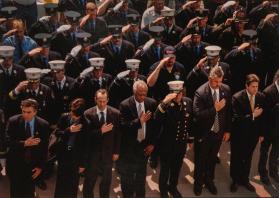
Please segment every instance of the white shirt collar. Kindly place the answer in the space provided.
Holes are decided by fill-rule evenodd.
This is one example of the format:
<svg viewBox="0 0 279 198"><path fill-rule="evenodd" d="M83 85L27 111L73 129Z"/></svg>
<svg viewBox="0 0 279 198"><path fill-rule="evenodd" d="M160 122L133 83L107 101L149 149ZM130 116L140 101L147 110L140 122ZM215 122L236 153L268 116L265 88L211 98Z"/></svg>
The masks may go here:
<svg viewBox="0 0 279 198"><path fill-rule="evenodd" d="M141 104L143 109L144 107L144 102L139 103L134 97L134 99L136 103L137 109L140 103Z"/></svg>
<svg viewBox="0 0 279 198"><path fill-rule="evenodd" d="M66 81L66 76L64 76L64 78L60 81L58 81L57 80L57 84L58 86L58 82L62 83L61 84L61 88L63 88Z"/></svg>
<svg viewBox="0 0 279 198"><path fill-rule="evenodd" d="M252 100L253 98L254 100L255 96L256 95L251 95L247 90L246 91L246 92L248 96L249 101L251 97L252 96Z"/></svg>
<svg viewBox="0 0 279 198"><path fill-rule="evenodd" d="M215 90L216 92L216 94L219 95L219 88L217 89L210 88L212 87L209 85L211 92L212 96L213 95Z"/></svg>
<svg viewBox="0 0 279 198"><path fill-rule="evenodd" d="M104 113L105 117L107 113L107 107L102 111L98 108L98 106L96 106L97 108L97 113L99 116L100 112L105 112Z"/></svg>

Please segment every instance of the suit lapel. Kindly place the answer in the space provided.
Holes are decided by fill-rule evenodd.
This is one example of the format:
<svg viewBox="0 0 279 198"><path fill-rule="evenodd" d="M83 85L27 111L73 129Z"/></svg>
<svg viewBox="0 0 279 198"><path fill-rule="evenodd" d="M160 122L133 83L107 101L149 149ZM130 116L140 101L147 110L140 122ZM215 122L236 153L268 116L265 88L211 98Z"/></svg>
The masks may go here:
<svg viewBox="0 0 279 198"><path fill-rule="evenodd" d="M247 108L248 110L249 108L249 112L253 112L252 111L250 104L250 103L246 90L244 90L243 93L243 101L245 105ZM255 105L256 103L256 96L255 98Z"/></svg>
<svg viewBox="0 0 279 198"><path fill-rule="evenodd" d="M212 93L211 95L211 90L208 83L207 82L207 86L205 88L205 92L207 96L208 101L210 105L214 105L213 100Z"/></svg>
<svg viewBox="0 0 279 198"><path fill-rule="evenodd" d="M130 106L129 104L130 108L130 109L134 117L138 117L137 109L136 104L136 103L133 96L132 97L131 96L129 100Z"/></svg>

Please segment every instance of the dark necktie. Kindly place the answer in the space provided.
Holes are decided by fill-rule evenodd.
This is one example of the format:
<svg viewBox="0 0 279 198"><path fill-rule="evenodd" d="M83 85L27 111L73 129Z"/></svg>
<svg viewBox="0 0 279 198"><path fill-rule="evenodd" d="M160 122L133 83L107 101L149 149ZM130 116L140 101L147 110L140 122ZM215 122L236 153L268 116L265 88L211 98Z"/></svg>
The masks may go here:
<svg viewBox="0 0 279 198"><path fill-rule="evenodd" d="M119 47L115 47L115 54L118 55L119 55L120 49L119 51Z"/></svg>
<svg viewBox="0 0 279 198"><path fill-rule="evenodd" d="M250 56L252 63L255 59L255 55L253 49L250 49Z"/></svg>
<svg viewBox="0 0 279 198"><path fill-rule="evenodd" d="M138 36L135 34L133 34L133 39L136 46L138 45Z"/></svg>
<svg viewBox="0 0 279 198"><path fill-rule="evenodd" d="M217 111L216 113L213 126L213 132L218 133L220 129L219 120L219 116ZM213 101L214 105L217 100L217 94L216 90L214 90L213 97Z"/></svg>
<svg viewBox="0 0 279 198"><path fill-rule="evenodd" d="M31 161L31 150L28 146L24 153L24 158L27 163L30 163ZM32 136L31 131L31 127L29 122L27 122L25 127L26 137L28 138Z"/></svg>
<svg viewBox="0 0 279 198"><path fill-rule="evenodd" d="M44 56L42 57L42 61L45 67L46 66L48 65L48 61L46 57Z"/></svg>
<svg viewBox="0 0 279 198"><path fill-rule="evenodd" d="M104 112L100 112L101 116L100 119L100 123L101 127L105 122L105 119Z"/></svg>
<svg viewBox="0 0 279 198"><path fill-rule="evenodd" d="M32 97L36 98L36 91L32 91L31 93Z"/></svg>
<svg viewBox="0 0 279 198"><path fill-rule="evenodd" d="M90 25L90 29L93 31L91 32L95 32L95 21L91 20Z"/></svg>
<svg viewBox="0 0 279 198"><path fill-rule="evenodd" d="M199 56L200 54L200 50L199 46L196 46L194 47L196 56Z"/></svg>
<svg viewBox="0 0 279 198"><path fill-rule="evenodd" d="M61 82L59 80L58 85L58 90L61 91L62 89Z"/></svg>

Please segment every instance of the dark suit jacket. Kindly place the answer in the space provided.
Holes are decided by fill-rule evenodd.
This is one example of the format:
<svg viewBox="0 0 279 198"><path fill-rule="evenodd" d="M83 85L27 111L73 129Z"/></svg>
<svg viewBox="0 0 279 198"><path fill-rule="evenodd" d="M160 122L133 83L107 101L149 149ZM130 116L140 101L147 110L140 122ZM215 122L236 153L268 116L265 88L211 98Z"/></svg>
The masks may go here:
<svg viewBox="0 0 279 198"><path fill-rule="evenodd" d="M82 14L85 12L85 7L82 5L80 0L59 0L58 5L59 11L62 12L70 10L76 11ZM87 0L84 1L87 2Z"/></svg>
<svg viewBox="0 0 279 198"><path fill-rule="evenodd" d="M133 95L120 103L119 108L122 116L121 121L121 128L123 132L122 136L120 157L123 162L136 163L139 159L137 158L142 156L144 152L144 148L149 145L154 145L158 131L155 121L153 117L146 123L146 130L145 139L139 143L137 139L138 130L142 127L139 119L135 100ZM156 109L156 101L150 98L145 98L144 104L145 112L149 111L153 114Z"/></svg>
<svg viewBox="0 0 279 198"><path fill-rule="evenodd" d="M252 112L250 105L249 99L247 94L246 89L243 90L238 92L233 95L232 100L233 119L232 126L232 136L240 136L244 138L248 138L251 136L255 137L256 136L263 136L264 132L265 132L264 129L263 125L264 117L262 113L259 117L253 119ZM263 108L265 112L265 99L263 94L259 92L258 92L255 97L255 108L258 107Z"/></svg>
<svg viewBox="0 0 279 198"><path fill-rule="evenodd" d="M276 83L273 83L264 90L263 92L265 96L266 106L265 112L264 112L266 124L264 125L266 126L265 133L266 136L278 138L279 136L278 129L279 131L279 93L275 84Z"/></svg>
<svg viewBox="0 0 279 198"><path fill-rule="evenodd" d="M107 111L106 122L107 124L112 123L114 127L112 131L102 134L101 127L97 113L97 107L95 106L87 110L86 110L84 114L89 124L88 129L88 147L87 154L89 158L89 163L94 164L102 162L103 164L110 165L112 164L112 158L113 154L119 154L121 134L119 129L120 119L120 112L116 109L107 105Z"/></svg>
<svg viewBox="0 0 279 198"><path fill-rule="evenodd" d="M195 93L193 105L194 118L195 122L195 139L201 139L207 136L210 132L215 120L216 111L214 106L213 99L210 87L208 82L199 87ZM222 138L224 132L231 132L231 95L230 88L223 83L219 89L219 101L225 98L226 103L224 108L218 112L219 118L220 130L218 133Z"/></svg>
<svg viewBox="0 0 279 198"><path fill-rule="evenodd" d="M183 30L183 29L176 25L173 25L173 26L169 32L167 32L166 28L162 33L162 42L168 45L175 46L180 40L180 35Z"/></svg>
<svg viewBox="0 0 279 198"><path fill-rule="evenodd" d="M49 69L50 67L47 63L47 65L43 62L42 57L40 54L36 55L32 57L31 57L27 54L20 59L19 64L20 64L27 68L34 67L42 69ZM54 51L50 51L49 54L48 58L48 62L54 60L58 60L62 59L62 57L60 53Z"/></svg>
<svg viewBox="0 0 279 198"><path fill-rule="evenodd" d="M64 33L58 33L54 35L51 41L51 50L55 51L60 53L63 59L67 56L66 55L72 50L73 46L74 48L77 44L76 38L74 41L72 38L69 32L64 35Z"/></svg>
<svg viewBox="0 0 279 198"><path fill-rule="evenodd" d="M43 168L47 158L48 145L49 131L49 125L47 121L39 117L35 117L34 136L40 138L41 142L37 146L29 147L24 147L24 142L28 137L25 131L25 122L21 114L13 116L9 119L6 130L7 136L7 142L9 149L7 156L7 162L8 174L16 176L18 172L19 166L26 164L25 157L25 153L29 148L31 151L31 163L32 167L38 167Z"/></svg>

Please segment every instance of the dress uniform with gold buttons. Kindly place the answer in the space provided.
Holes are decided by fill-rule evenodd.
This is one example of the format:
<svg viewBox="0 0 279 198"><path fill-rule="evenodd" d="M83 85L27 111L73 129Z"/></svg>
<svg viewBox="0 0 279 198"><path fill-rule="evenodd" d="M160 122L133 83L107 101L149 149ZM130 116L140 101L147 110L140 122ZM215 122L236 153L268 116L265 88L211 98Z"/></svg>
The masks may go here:
<svg viewBox="0 0 279 198"><path fill-rule="evenodd" d="M155 117L162 125L162 129L161 133L159 137L159 143L158 147L160 156L160 165L159 188L161 193L161 197L166 197L167 192L171 193L175 197L181 197L181 194L178 192L177 187L179 174L187 147L187 143L192 143L194 138L193 138L191 129L192 125L192 100L189 98L183 96L183 81L168 81L169 88L172 93L167 95L163 101L159 104L155 113Z"/></svg>
<svg viewBox="0 0 279 198"><path fill-rule="evenodd" d="M41 83L40 82L40 78L45 74L43 73L48 71L36 68L29 68L24 70L24 71L26 75L27 81L23 81L14 89L9 93L10 98L20 103L23 100L30 98L35 99L38 103L39 104L38 111L38 115L48 121L51 120L51 115L53 108L52 109L53 99L53 95L51 89L47 86ZM15 108L19 108L20 105L17 105L17 107L12 107ZM19 113L20 109L18 109Z"/></svg>

